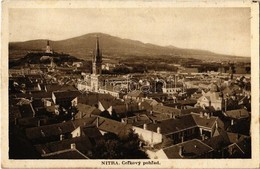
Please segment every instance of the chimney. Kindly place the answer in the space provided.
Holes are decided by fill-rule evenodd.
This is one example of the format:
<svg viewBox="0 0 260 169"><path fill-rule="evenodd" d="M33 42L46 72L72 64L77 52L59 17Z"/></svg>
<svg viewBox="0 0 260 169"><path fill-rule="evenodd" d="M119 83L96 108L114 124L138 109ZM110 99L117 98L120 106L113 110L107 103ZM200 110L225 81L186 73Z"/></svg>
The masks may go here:
<svg viewBox="0 0 260 169"><path fill-rule="evenodd" d="M205 134L203 134L201 136L203 142L205 139Z"/></svg>
<svg viewBox="0 0 260 169"><path fill-rule="evenodd" d="M157 133L160 134L161 132L161 128L159 127L157 127Z"/></svg>
<svg viewBox="0 0 260 169"><path fill-rule="evenodd" d="M179 154L182 158L183 157L184 147L183 146L179 146Z"/></svg>
<svg viewBox="0 0 260 169"><path fill-rule="evenodd" d="M80 112L80 119L82 119L83 115L83 114L80 110L79 114Z"/></svg>
<svg viewBox="0 0 260 169"><path fill-rule="evenodd" d="M60 141L64 140L64 135L62 133L60 136Z"/></svg>
<svg viewBox="0 0 260 169"><path fill-rule="evenodd" d="M203 118L203 112L200 112L200 117Z"/></svg>
<svg viewBox="0 0 260 169"><path fill-rule="evenodd" d="M138 109L141 110L141 103L139 101L138 105Z"/></svg>
<svg viewBox="0 0 260 169"><path fill-rule="evenodd" d="M100 126L99 125L99 117L97 117L96 120L96 127Z"/></svg>
<svg viewBox="0 0 260 169"><path fill-rule="evenodd" d="M147 124L144 124L143 127L144 130L148 129L147 128Z"/></svg>
<svg viewBox="0 0 260 169"><path fill-rule="evenodd" d="M41 130L41 134L44 138L45 136L45 134L43 130Z"/></svg>
<svg viewBox="0 0 260 169"><path fill-rule="evenodd" d="M207 113L207 119L210 119L210 113Z"/></svg>
<svg viewBox="0 0 260 169"><path fill-rule="evenodd" d="M71 143L71 149L76 149L76 144L75 143Z"/></svg>
<svg viewBox="0 0 260 169"><path fill-rule="evenodd" d="M74 113L74 112L71 113L72 119L73 120L75 120Z"/></svg>

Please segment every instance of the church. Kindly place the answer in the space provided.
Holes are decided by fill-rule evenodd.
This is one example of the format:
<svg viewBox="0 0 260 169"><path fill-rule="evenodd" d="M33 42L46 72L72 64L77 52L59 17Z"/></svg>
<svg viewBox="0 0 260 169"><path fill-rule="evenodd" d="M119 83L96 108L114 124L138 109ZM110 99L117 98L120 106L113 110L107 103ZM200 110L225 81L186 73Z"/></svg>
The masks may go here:
<svg viewBox="0 0 260 169"><path fill-rule="evenodd" d="M99 39L97 36L96 44L95 53L94 51L92 62L92 73L90 78L91 82L91 91L98 92L99 88L99 78L102 73L102 53L99 46Z"/></svg>
<svg viewBox="0 0 260 169"><path fill-rule="evenodd" d="M99 37L96 38L96 43L94 53L93 51L92 66L92 71L91 75L87 75L85 76L83 81L79 82L78 82L77 86L78 90L83 91L88 91L100 93L108 93L115 97L119 97L119 92L114 90L113 86L112 86L105 82L110 80L108 79L111 78L107 75L102 75L102 52L100 48Z"/></svg>

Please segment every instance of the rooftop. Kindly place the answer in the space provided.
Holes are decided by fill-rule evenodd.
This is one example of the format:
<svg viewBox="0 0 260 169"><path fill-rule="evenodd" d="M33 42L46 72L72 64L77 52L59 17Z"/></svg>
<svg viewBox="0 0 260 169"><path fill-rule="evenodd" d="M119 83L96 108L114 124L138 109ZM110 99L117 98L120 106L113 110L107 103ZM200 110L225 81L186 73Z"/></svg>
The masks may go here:
<svg viewBox="0 0 260 169"><path fill-rule="evenodd" d="M197 139L193 139L185 142L174 145L163 149L164 152L169 159L187 158L194 158L199 157L202 155L210 152L214 150L212 148L201 141ZM180 155L179 151L181 145L183 148L183 153L181 154Z"/></svg>

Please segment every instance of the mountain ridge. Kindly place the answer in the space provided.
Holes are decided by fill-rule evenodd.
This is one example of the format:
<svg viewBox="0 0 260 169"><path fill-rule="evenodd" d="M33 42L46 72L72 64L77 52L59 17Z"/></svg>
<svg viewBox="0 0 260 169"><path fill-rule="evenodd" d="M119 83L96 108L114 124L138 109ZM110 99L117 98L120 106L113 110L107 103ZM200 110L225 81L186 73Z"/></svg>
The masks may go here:
<svg viewBox="0 0 260 169"><path fill-rule="evenodd" d="M214 53L210 51L205 50L193 49L189 49L179 48L171 45L169 46L162 46L154 44L148 43L144 43L138 40L134 40L122 38L98 32L99 33L91 33L75 37L62 40L54 41L50 40L50 45L54 50L55 52L59 52L66 53L81 59L87 60L91 59L93 52L95 48L96 37L98 36L100 39L100 44L103 54L108 57L118 57L118 58L134 56L155 57L161 56L176 57L191 58L203 60L205 59L210 60L231 60L235 59L242 60L250 60L250 58L243 57L239 56L233 56ZM23 57L28 51L32 51L45 50L47 39L39 39L35 40L31 40L22 42L9 42L9 59L14 59Z"/></svg>

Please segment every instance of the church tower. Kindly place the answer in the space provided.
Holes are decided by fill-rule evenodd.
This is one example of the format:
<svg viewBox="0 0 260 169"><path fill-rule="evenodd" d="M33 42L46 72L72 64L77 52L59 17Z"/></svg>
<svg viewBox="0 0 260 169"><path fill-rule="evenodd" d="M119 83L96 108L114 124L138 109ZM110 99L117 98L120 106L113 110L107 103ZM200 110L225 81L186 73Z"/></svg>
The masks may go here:
<svg viewBox="0 0 260 169"><path fill-rule="evenodd" d="M99 47L99 39L97 36L96 44L96 48L93 55L92 66L92 74L99 75L101 74L102 68L102 55L101 51Z"/></svg>
<svg viewBox="0 0 260 169"><path fill-rule="evenodd" d="M92 68L91 83L91 87L92 91L97 92L98 92L99 88L99 76L101 75L102 67L102 55L101 51L99 47L99 39L97 36L96 44L96 48L93 55L92 64Z"/></svg>
<svg viewBox="0 0 260 169"><path fill-rule="evenodd" d="M47 42L46 51L44 52L48 53L52 53L51 48L49 43L49 39Z"/></svg>

